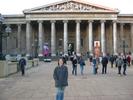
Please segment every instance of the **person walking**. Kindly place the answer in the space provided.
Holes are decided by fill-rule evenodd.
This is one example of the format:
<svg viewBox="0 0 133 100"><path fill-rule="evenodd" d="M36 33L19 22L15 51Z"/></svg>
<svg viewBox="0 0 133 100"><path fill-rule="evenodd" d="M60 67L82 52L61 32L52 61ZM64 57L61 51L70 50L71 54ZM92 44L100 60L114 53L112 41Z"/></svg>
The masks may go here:
<svg viewBox="0 0 133 100"><path fill-rule="evenodd" d="M93 57L92 61L93 73L93 74L97 74L97 62L98 64L96 57Z"/></svg>
<svg viewBox="0 0 133 100"><path fill-rule="evenodd" d="M130 67L131 59L130 55L128 55L127 58L127 62L129 67Z"/></svg>
<svg viewBox="0 0 133 100"><path fill-rule="evenodd" d="M123 59L120 57L119 56L116 60L117 65L118 69L118 74L121 75L121 68L123 64Z"/></svg>
<svg viewBox="0 0 133 100"><path fill-rule="evenodd" d="M85 67L85 62L81 54L79 61L80 69L81 71L81 75L83 75L84 65Z"/></svg>
<svg viewBox="0 0 133 100"><path fill-rule="evenodd" d="M21 58L19 61L19 64L22 75L23 77L25 74L25 70L26 62L25 58Z"/></svg>
<svg viewBox="0 0 133 100"><path fill-rule="evenodd" d="M126 56L124 56L123 59L123 75L126 75L126 71L128 62Z"/></svg>
<svg viewBox="0 0 133 100"><path fill-rule="evenodd" d="M107 69L108 59L106 56L103 56L102 61L102 74L106 74L107 73Z"/></svg>
<svg viewBox="0 0 133 100"><path fill-rule="evenodd" d="M111 68L113 68L113 66L115 59L113 55L110 57Z"/></svg>
<svg viewBox="0 0 133 100"><path fill-rule="evenodd" d="M57 88L56 99L57 100L64 100L64 91L66 87L67 85L68 87L68 70L67 66L64 65L64 62L62 58L61 57L58 61L58 65L54 70L53 77L55 81L55 87Z"/></svg>
<svg viewBox="0 0 133 100"><path fill-rule="evenodd" d="M72 68L73 66L72 74L76 76L77 74L77 65L78 61L77 60L77 56L75 54L72 61Z"/></svg>

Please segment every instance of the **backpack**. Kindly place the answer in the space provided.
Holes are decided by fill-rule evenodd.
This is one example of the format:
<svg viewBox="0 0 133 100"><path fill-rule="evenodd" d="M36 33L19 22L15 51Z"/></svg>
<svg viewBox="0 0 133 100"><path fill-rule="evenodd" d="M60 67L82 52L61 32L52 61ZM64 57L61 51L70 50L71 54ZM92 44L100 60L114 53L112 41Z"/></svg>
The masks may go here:
<svg viewBox="0 0 133 100"><path fill-rule="evenodd" d="M25 66L26 64L26 60L24 59L20 59L19 64L21 66Z"/></svg>
<svg viewBox="0 0 133 100"><path fill-rule="evenodd" d="M117 64L119 66L123 65L122 64L122 59L118 59Z"/></svg>

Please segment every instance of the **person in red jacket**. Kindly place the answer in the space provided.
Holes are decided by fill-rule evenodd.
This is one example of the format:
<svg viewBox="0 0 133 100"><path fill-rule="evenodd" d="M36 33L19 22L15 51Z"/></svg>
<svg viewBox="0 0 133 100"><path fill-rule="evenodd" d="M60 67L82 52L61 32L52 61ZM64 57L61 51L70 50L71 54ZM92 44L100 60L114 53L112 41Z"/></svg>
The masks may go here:
<svg viewBox="0 0 133 100"><path fill-rule="evenodd" d="M127 57L128 66L130 66L131 60L131 58L129 54Z"/></svg>

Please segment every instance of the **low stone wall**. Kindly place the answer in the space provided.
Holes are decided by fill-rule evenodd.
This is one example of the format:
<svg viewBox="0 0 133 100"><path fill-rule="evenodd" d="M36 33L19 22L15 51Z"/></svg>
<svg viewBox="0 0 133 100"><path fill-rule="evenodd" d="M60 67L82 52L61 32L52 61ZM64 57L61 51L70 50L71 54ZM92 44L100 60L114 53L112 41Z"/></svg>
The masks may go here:
<svg viewBox="0 0 133 100"><path fill-rule="evenodd" d="M0 61L0 77L4 77L7 76L8 70L6 66L8 65L6 63L8 62L4 61Z"/></svg>
<svg viewBox="0 0 133 100"><path fill-rule="evenodd" d="M6 77L10 75L18 72L19 70L20 72L20 69L18 65L18 62L14 62L4 61L0 61L0 79L2 77ZM27 62L26 69L28 69L39 65L39 59L34 59L32 60L28 60Z"/></svg>
<svg viewBox="0 0 133 100"><path fill-rule="evenodd" d="M18 67L18 63L16 62L7 62L6 66L8 67L7 70L8 68L7 76L11 74L13 74L17 72L18 72L18 68L16 67Z"/></svg>

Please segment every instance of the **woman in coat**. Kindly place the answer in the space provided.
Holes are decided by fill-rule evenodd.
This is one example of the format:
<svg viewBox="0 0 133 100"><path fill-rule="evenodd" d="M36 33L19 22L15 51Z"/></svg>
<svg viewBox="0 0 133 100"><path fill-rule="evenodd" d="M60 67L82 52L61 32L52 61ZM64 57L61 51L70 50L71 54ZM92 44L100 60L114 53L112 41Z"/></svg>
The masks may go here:
<svg viewBox="0 0 133 100"><path fill-rule="evenodd" d="M55 69L53 75L53 77L55 81L55 87L57 88L56 99L57 100L64 100L64 91L66 86L68 86L68 69L64 64L64 62L62 58L61 57L58 61L58 65Z"/></svg>

